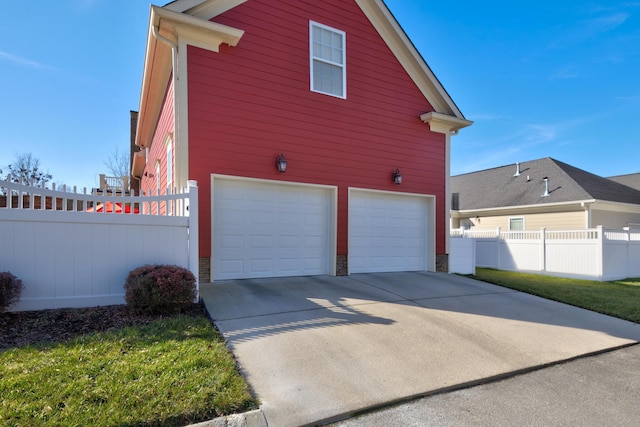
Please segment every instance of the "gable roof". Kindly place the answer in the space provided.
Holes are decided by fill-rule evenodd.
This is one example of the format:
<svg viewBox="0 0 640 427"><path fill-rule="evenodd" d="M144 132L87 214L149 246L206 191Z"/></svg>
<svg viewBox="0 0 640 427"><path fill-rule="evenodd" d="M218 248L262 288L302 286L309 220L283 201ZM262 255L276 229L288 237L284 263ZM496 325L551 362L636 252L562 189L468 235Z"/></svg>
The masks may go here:
<svg viewBox="0 0 640 427"><path fill-rule="evenodd" d="M212 44L216 50L220 42L235 46L244 32L241 28L232 28L210 22L217 16L239 5L252 0L174 0L163 7L151 6L143 80L139 109L140 117L136 134L136 145L143 147L148 146L160 111L159 106L162 100L171 69L172 53L166 42L177 44L179 31L186 35L187 43L191 44L195 41L200 41L199 47L209 48L201 42L212 38L217 42ZM423 114L422 120L430 125L433 131L453 132L472 124L463 115L386 6L383 0L353 0L358 5L435 111L432 115ZM158 35L164 40L158 42Z"/></svg>
<svg viewBox="0 0 640 427"><path fill-rule="evenodd" d="M437 112L465 120L464 116L408 37L386 5L383 0L354 0L358 5L421 91L425 97ZM175 12L187 14L205 20L210 20L226 11L250 0L174 0L163 7Z"/></svg>
<svg viewBox="0 0 640 427"><path fill-rule="evenodd" d="M614 181L599 176L551 158L544 158L519 164L520 175L516 174L518 168L514 164L451 177L452 210L461 211L543 205L588 201L605 201L640 205L640 191ZM549 195L544 197L545 189L544 177L548 177Z"/></svg>
<svg viewBox="0 0 640 427"><path fill-rule="evenodd" d="M609 177L607 178L611 180L638 190L640 190L640 173L635 173L633 174L621 175Z"/></svg>

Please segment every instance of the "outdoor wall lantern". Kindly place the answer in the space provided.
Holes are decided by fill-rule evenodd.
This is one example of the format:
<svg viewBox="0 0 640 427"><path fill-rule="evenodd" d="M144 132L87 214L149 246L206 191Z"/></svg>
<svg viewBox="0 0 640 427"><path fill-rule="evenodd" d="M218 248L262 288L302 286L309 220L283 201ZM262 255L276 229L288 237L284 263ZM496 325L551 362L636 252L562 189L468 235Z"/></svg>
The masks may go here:
<svg viewBox="0 0 640 427"><path fill-rule="evenodd" d="M276 161L276 165L280 173L282 173L286 172L287 166L287 161L283 153L281 153L278 157Z"/></svg>
<svg viewBox="0 0 640 427"><path fill-rule="evenodd" d="M393 172L393 180L395 184L400 185L402 182L402 176L399 169L397 167Z"/></svg>

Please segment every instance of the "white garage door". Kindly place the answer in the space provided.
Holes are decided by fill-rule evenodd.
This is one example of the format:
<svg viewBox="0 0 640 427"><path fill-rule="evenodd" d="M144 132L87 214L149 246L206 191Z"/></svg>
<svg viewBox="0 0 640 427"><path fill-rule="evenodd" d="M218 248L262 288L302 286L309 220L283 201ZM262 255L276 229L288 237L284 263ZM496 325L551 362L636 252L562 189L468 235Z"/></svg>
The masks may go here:
<svg viewBox="0 0 640 427"><path fill-rule="evenodd" d="M281 184L260 181L216 179L213 189L213 278L217 280L226 279L328 274L330 204L331 190L319 187Z"/></svg>
<svg viewBox="0 0 640 427"><path fill-rule="evenodd" d="M428 201L425 197L376 192L351 190L350 194L349 211L349 273L376 272L415 271L426 270Z"/></svg>

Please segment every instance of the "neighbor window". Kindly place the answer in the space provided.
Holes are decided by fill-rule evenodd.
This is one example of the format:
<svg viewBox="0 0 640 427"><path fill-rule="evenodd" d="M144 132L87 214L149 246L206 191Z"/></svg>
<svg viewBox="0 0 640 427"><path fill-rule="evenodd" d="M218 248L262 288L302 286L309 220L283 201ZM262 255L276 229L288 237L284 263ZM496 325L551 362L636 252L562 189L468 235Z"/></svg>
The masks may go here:
<svg viewBox="0 0 640 427"><path fill-rule="evenodd" d="M524 231L525 227L524 226L524 219L523 217L519 217L517 218L510 218L509 221L509 231Z"/></svg>
<svg viewBox="0 0 640 427"><path fill-rule="evenodd" d="M345 44L346 34L342 31L331 28L321 24L310 21L310 50L311 90L317 92L342 98L346 98L346 67Z"/></svg>

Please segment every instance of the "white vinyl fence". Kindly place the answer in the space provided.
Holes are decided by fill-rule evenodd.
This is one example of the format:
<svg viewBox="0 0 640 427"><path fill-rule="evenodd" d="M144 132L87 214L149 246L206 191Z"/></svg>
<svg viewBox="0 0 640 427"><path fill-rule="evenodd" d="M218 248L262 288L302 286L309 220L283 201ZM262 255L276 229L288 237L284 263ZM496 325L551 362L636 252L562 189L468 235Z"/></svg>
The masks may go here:
<svg viewBox="0 0 640 427"><path fill-rule="evenodd" d="M476 245L476 266L487 267L506 270L549 274L566 277L584 278L602 281L617 280L632 277L640 277L640 229L631 229L609 230L600 226L594 229L558 231L550 231L543 229L539 231L515 231L507 232L499 230L452 230L452 237L474 238Z"/></svg>
<svg viewBox="0 0 640 427"><path fill-rule="evenodd" d="M24 287L21 298L10 310L18 311L70 307L84 307L124 303L124 282L130 270L146 264L171 264L188 268L198 279L198 188L195 181L191 181L184 193L159 196L101 196L62 192L0 181L0 271L9 271L23 281Z"/></svg>
<svg viewBox="0 0 640 427"><path fill-rule="evenodd" d="M456 237L452 237L450 240L449 267L449 273L464 274L475 274L476 270L476 240Z"/></svg>

